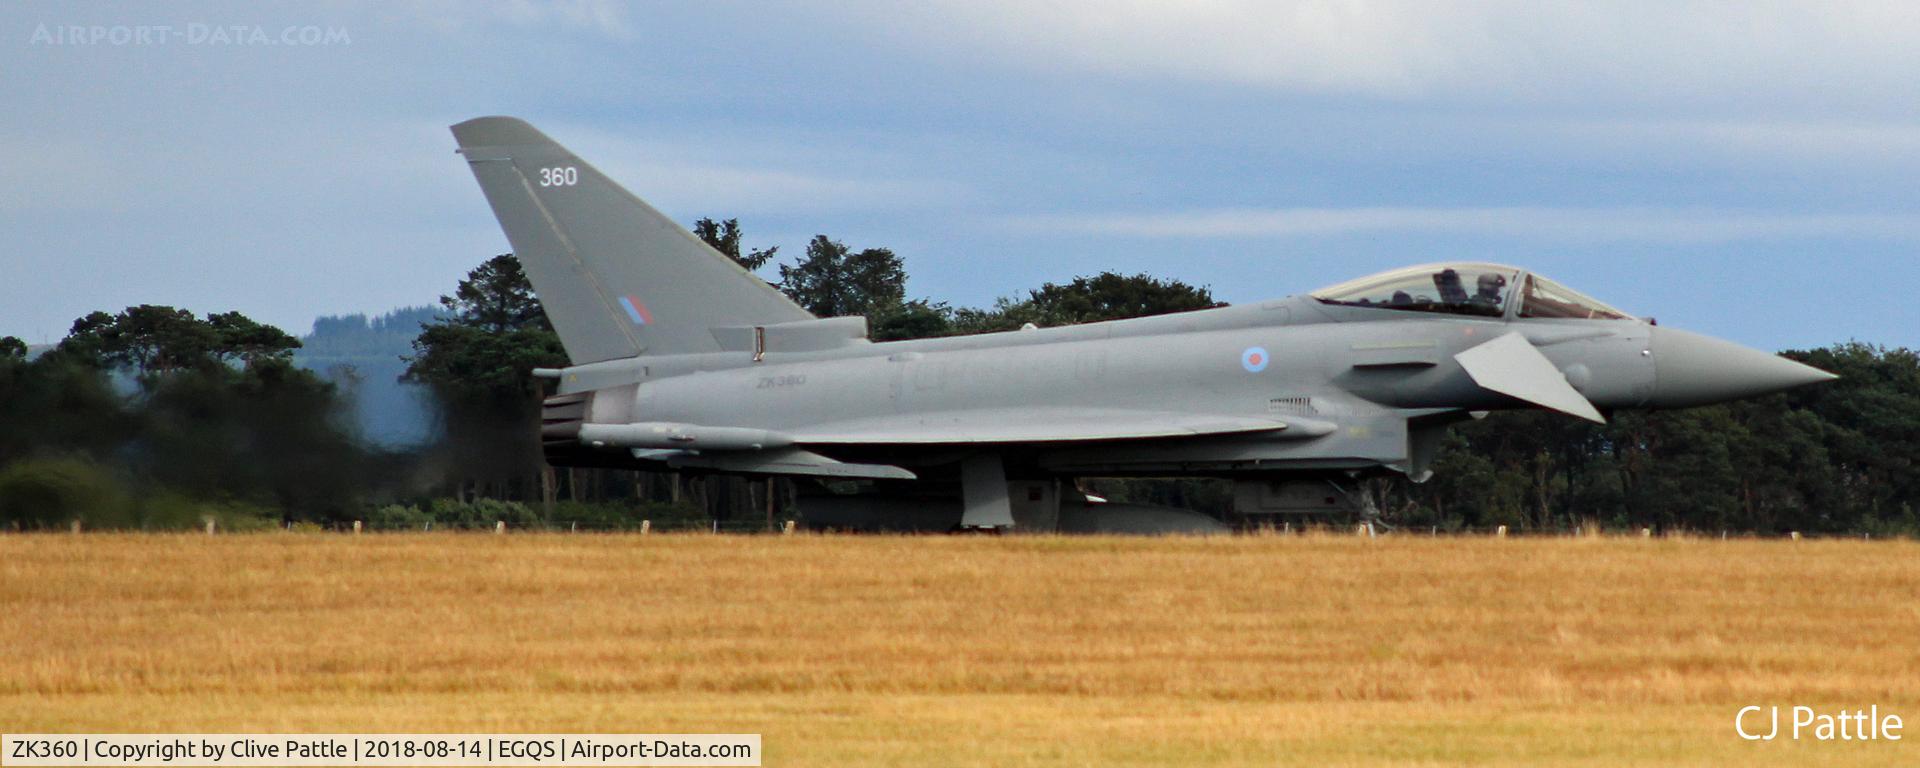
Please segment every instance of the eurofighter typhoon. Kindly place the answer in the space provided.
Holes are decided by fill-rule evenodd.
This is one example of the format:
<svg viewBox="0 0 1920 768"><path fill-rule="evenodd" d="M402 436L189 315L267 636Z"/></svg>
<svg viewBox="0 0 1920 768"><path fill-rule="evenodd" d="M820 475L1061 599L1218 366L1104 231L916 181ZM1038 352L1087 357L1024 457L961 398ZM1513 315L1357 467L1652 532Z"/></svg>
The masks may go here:
<svg viewBox="0 0 1920 768"><path fill-rule="evenodd" d="M1195 476L1232 479L1237 516L1373 512L1357 483L1388 472L1423 481L1448 426L1495 409L1542 408L1601 423L1611 409L1689 407L1763 394L1834 378L1831 374L1763 352L1641 320L1524 268L1485 263L1428 264L1372 275L1291 298L1145 318L934 339L873 343L863 317L816 318L528 124L510 117L483 117L452 126L453 134L573 364L536 374L557 380L557 393L545 401L541 435L551 464L807 478L797 508L809 525L878 530L1206 531L1223 524L1189 510L1106 503L1075 491L1076 477Z"/></svg>

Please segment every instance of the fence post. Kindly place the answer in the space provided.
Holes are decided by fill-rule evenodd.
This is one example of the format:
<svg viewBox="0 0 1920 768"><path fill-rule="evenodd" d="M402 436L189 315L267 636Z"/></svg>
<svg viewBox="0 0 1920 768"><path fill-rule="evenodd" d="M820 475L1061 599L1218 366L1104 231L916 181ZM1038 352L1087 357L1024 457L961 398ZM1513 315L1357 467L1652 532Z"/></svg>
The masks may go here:
<svg viewBox="0 0 1920 768"><path fill-rule="evenodd" d="M782 530L783 535L791 535L795 532L796 526L796 522L790 519L785 521Z"/></svg>
<svg viewBox="0 0 1920 768"><path fill-rule="evenodd" d="M211 516L204 516L203 518L205 534L210 535L214 535L216 528L216 520Z"/></svg>
<svg viewBox="0 0 1920 768"><path fill-rule="evenodd" d="M650 532L651 524L651 520L642 520L639 531L641 535L648 535Z"/></svg>
<svg viewBox="0 0 1920 768"><path fill-rule="evenodd" d="M772 529L775 518L776 506L776 478L769 476L764 480L765 500L765 511L768 531ZM751 498L751 493L749 488L749 498Z"/></svg>
<svg viewBox="0 0 1920 768"><path fill-rule="evenodd" d="M76 535L82 533L82 523L77 517L71 521L70 528L70 532Z"/></svg>
<svg viewBox="0 0 1920 768"><path fill-rule="evenodd" d="M502 520L496 522L495 530L494 531L496 535L506 533L506 523Z"/></svg>
<svg viewBox="0 0 1920 768"><path fill-rule="evenodd" d="M354 520L352 526L352 532L355 536L361 534L363 529L363 522L359 520Z"/></svg>
<svg viewBox="0 0 1920 768"><path fill-rule="evenodd" d="M1498 538L1505 538L1508 534L1508 526L1504 525L1501 525L1496 528L1495 535Z"/></svg>

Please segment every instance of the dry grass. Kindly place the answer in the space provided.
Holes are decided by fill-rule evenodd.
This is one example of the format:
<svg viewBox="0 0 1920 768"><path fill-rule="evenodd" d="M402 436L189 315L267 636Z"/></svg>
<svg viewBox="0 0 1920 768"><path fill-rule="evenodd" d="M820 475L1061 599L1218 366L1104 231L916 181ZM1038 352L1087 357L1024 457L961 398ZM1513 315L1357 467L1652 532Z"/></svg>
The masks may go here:
<svg viewBox="0 0 1920 768"><path fill-rule="evenodd" d="M1409 539L1254 537L1208 539L477 535L236 535L232 536L0 536L0 731L761 732L770 765L1009 764L1433 765L1913 764L1920 728L1902 742L1757 744L1735 738L1731 718L1742 704L1867 706L1920 718L1920 545L1905 542Z"/></svg>

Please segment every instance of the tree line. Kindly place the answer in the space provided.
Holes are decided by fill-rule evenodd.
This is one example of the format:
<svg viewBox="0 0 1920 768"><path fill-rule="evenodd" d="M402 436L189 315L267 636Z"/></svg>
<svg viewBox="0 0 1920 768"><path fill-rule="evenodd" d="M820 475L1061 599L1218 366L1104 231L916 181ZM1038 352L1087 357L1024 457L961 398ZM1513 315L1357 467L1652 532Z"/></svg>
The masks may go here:
<svg viewBox="0 0 1920 768"><path fill-rule="evenodd" d="M432 392L436 437L421 447L382 450L358 439L342 415L350 405L339 388L290 362L300 340L232 311L200 317L176 308L145 305L83 316L56 347L30 359L19 339L0 338L0 527L61 528L77 520L94 527L169 529L215 523L232 529L287 524L338 526L359 519L379 527L583 526L620 529L648 519L661 524L758 526L760 509L784 501L785 484L660 473L546 467L537 434L542 385L531 369L566 365L565 354L516 259L505 254L482 262L440 300L440 311L418 329L403 378ZM1493 527L1550 530L1579 525L1668 529L1920 534L1920 359L1914 351L1850 342L1786 355L1842 376L1836 383L1684 412L1617 412L1605 426L1541 412L1496 413L1451 429L1426 484L1388 478L1367 484L1390 524L1451 529ZM796 259L780 263L778 248L746 249L738 220L700 219L694 233L751 272L775 267L774 286L817 316L866 315L876 342L1126 318L1222 306L1205 287L1147 275L1097 274L1041 286L979 309L908 296L906 264L894 251L816 236ZM1084 479L1089 490L1116 500L1174 504L1229 517L1230 488L1223 480Z"/></svg>

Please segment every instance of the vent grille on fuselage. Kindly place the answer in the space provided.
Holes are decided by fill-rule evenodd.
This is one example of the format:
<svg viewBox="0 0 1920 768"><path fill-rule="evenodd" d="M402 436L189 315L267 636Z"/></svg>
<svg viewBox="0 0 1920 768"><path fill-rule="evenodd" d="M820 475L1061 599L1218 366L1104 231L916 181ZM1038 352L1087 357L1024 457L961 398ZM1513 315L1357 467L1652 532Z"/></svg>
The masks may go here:
<svg viewBox="0 0 1920 768"><path fill-rule="evenodd" d="M1269 413L1307 416L1317 415L1318 411L1314 405L1311 397L1300 396L1282 397L1269 399Z"/></svg>

